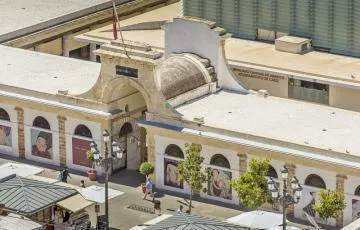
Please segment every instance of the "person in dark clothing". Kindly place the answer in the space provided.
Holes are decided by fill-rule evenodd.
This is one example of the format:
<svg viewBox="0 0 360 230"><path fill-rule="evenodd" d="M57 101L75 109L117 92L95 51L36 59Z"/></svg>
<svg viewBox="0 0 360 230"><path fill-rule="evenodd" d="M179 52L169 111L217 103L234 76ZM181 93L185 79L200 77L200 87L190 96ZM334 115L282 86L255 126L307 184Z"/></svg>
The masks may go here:
<svg viewBox="0 0 360 230"><path fill-rule="evenodd" d="M67 211L66 211L63 218L63 223L65 223L69 221L70 217L70 213Z"/></svg>
<svg viewBox="0 0 360 230"><path fill-rule="evenodd" d="M68 183L67 182L68 177L71 178L71 177L68 171L67 167L63 167L65 168L63 169L61 174L62 182Z"/></svg>

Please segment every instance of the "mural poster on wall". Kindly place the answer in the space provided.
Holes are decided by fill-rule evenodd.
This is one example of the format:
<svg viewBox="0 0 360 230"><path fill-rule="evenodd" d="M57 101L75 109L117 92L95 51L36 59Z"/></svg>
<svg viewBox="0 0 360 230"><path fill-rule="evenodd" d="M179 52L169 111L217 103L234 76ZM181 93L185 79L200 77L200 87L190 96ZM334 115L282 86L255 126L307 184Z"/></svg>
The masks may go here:
<svg viewBox="0 0 360 230"><path fill-rule="evenodd" d="M34 129L31 129L31 139L32 149L31 154L35 156L50 159L52 159L52 133Z"/></svg>
<svg viewBox="0 0 360 230"><path fill-rule="evenodd" d="M352 221L356 220L356 219L360 218L360 200L354 199L352 199Z"/></svg>
<svg viewBox="0 0 360 230"><path fill-rule="evenodd" d="M0 125L0 145L7 146L11 147L12 146L12 142L11 127Z"/></svg>
<svg viewBox="0 0 360 230"><path fill-rule="evenodd" d="M183 189L183 182L179 180L178 162L179 161L165 158L164 161L164 185L182 189Z"/></svg>
<svg viewBox="0 0 360 230"><path fill-rule="evenodd" d="M87 159L86 154L87 151L90 150L90 145L91 141L81 139L72 137L72 146L73 164L74 164L86 167L92 167L92 163Z"/></svg>
<svg viewBox="0 0 360 230"><path fill-rule="evenodd" d="M230 172L218 169L209 168L209 170L211 177L209 181L208 182L208 195L222 198L231 200L232 198L232 191L229 182L232 178L232 173Z"/></svg>

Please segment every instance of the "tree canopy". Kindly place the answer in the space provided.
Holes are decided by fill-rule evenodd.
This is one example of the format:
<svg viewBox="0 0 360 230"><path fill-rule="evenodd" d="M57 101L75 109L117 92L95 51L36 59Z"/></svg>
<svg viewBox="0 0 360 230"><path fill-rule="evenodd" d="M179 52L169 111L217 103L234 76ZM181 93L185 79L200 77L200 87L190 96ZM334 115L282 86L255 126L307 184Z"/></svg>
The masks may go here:
<svg viewBox="0 0 360 230"><path fill-rule="evenodd" d="M267 177L269 165L269 159L261 160L252 159L249 164L250 170L242 174L238 177L231 180L230 184L237 193L239 199L242 204L250 208L255 209L259 207L264 203L271 202L271 198L267 186Z"/></svg>
<svg viewBox="0 0 360 230"><path fill-rule="evenodd" d="M317 202L314 206L315 211L317 212L320 217L321 218L326 221L326 223L329 218L336 218L341 215L342 210L345 208L345 197L343 193L335 190L323 189L322 189L319 194L319 202Z"/></svg>

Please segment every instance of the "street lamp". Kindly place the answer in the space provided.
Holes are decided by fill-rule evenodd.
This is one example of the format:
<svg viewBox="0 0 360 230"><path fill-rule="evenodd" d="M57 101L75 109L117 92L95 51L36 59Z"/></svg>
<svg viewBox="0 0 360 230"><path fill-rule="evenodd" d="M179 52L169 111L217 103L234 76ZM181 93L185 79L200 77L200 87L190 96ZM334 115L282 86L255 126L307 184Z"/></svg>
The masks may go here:
<svg viewBox="0 0 360 230"><path fill-rule="evenodd" d="M269 178L267 183L268 187L268 191L269 190L274 201L275 202L279 202L282 207L283 213L283 230L286 230L286 208L290 205L298 203L301 197L302 191L303 190L298 180L295 176L291 179L291 187L293 191L293 194L289 194L287 191L288 187L287 179L288 181L288 170L286 166L285 165L281 171L281 175L283 182L283 191L282 195L279 195L279 190L276 186L275 181L271 178Z"/></svg>
<svg viewBox="0 0 360 230"><path fill-rule="evenodd" d="M109 163L112 164L113 159L121 159L123 155L123 151L120 146L120 143L117 141L113 141L111 145L112 147L112 154L109 155L108 145L110 141L110 133L106 130L104 130L103 135L104 145L105 145L103 157L101 155L96 143L93 140L90 144L90 149L94 156L94 159L97 165L104 165L105 173L105 218L106 230L110 229L109 228L109 218L108 199L108 179Z"/></svg>

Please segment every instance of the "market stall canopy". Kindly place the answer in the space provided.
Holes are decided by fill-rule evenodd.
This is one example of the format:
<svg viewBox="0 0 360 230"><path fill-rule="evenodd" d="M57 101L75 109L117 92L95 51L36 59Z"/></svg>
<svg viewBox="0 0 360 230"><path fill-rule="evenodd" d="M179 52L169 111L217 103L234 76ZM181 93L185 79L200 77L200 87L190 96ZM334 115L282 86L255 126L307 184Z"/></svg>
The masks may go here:
<svg viewBox="0 0 360 230"><path fill-rule="evenodd" d="M105 188L93 185L86 188L83 188L78 190L81 195L87 200L102 204L103 203L105 203ZM109 188L108 191L108 198L109 200L113 198L121 195L124 194L123 192Z"/></svg>
<svg viewBox="0 0 360 230"><path fill-rule="evenodd" d="M77 192L76 190L69 188L40 181L17 176L18 175L13 174L5 178L0 179L0 201L3 206L4 204L5 209L10 211L17 212L23 215L27 216L49 207L54 204L60 201L76 194Z"/></svg>
<svg viewBox="0 0 360 230"><path fill-rule="evenodd" d="M25 177L38 174L44 171L44 169L28 165L24 164L12 163L7 163L0 165L0 179L8 176L12 174L15 174L21 177Z"/></svg>
<svg viewBox="0 0 360 230"><path fill-rule="evenodd" d="M190 215L183 213L176 213L176 214L160 222L146 228L146 230L184 230L188 229L195 230L247 230L248 228L226 222L221 221L200 216L194 215Z"/></svg>
<svg viewBox="0 0 360 230"><path fill-rule="evenodd" d="M41 229L42 226L39 224L30 220L30 219L23 217L19 215L10 213L6 216L0 216L0 229L11 230L20 230L18 229L25 230L34 230Z"/></svg>
<svg viewBox="0 0 360 230"><path fill-rule="evenodd" d="M302 230L300 228L293 226L286 226L286 230ZM283 230L283 227L282 226L278 226L276 227L275 227L267 229L268 230Z"/></svg>
<svg viewBox="0 0 360 230"><path fill-rule="evenodd" d="M226 220L230 223L237 224L246 227L257 229L266 229L282 225L283 219L283 218L282 214L275 213L257 210L256 211L246 212L241 214L237 216L232 217Z"/></svg>
<svg viewBox="0 0 360 230"><path fill-rule="evenodd" d="M76 213L94 204L93 202L89 201L84 198L79 194L76 195L71 197L63 200L57 203L57 206L59 206L73 213Z"/></svg>

